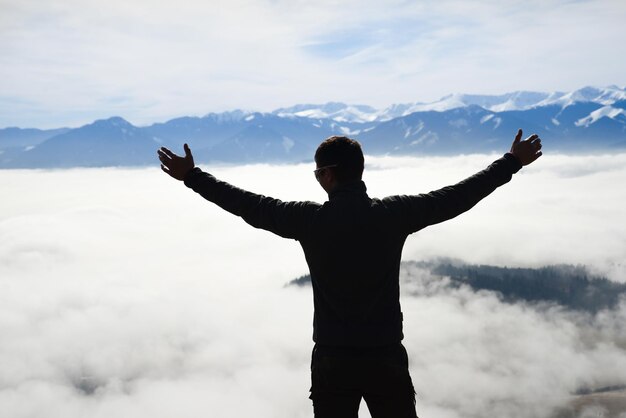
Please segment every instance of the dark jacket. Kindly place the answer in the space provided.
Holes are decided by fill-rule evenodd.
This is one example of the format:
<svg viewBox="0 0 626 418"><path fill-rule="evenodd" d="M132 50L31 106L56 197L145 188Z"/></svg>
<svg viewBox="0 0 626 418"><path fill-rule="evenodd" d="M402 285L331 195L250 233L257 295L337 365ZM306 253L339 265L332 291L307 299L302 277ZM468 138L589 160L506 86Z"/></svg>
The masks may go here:
<svg viewBox="0 0 626 418"><path fill-rule="evenodd" d="M522 166L513 154L506 154L485 169L457 184L424 194L391 196L383 199L370 198L362 181L344 185L332 191L324 204L302 201L284 202L240 189L195 168L185 176L185 184L208 200L243 219L252 226L270 231L282 237L298 240L303 248L312 279L314 302L314 326L313 339L318 344L340 346L372 346L396 343L402 340L402 315L399 299L399 271L402 248L408 235L430 225L450 219L468 210L498 187L508 182Z"/></svg>

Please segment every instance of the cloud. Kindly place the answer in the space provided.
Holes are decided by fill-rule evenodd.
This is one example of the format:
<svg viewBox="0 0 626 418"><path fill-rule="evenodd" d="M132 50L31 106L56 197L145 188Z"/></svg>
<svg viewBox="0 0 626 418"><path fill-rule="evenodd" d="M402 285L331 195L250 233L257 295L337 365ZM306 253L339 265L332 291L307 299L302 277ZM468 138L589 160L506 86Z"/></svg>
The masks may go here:
<svg viewBox="0 0 626 418"><path fill-rule="evenodd" d="M308 397L311 341L312 297L307 289L282 288L286 282L308 271L299 244L253 228L208 203L156 169L5 170L1 172L0 251L0 409L12 417L45 416L140 417L202 416L311 417L312 411ZM411 358L411 370L418 393L418 413L433 417L490 416L547 417L551 408L567 403L571 392L586 386L593 388L626 383L624 322L626 306L591 317L555 309L504 304L491 294L445 289L421 270L405 271L403 303L407 347ZM587 264L616 280L624 281L623 255L626 251L622 209L626 197L618 186L626 180L626 155L579 157L557 156L547 154L466 214L450 222L428 228L408 238L403 259L417 260L446 255L477 263L517 266L536 266L549 263ZM371 196L424 192L459 180L488 164L495 156L476 155L445 158L367 158L366 179ZM312 164L281 166L206 167L216 175L239 186L287 200L325 200L325 196L312 174Z"/></svg>
<svg viewBox="0 0 626 418"><path fill-rule="evenodd" d="M546 417L566 406L570 394L587 387L597 388L623 384L626 375L623 371L626 361L623 335L616 329L626 311L626 299L616 311L604 312L596 317L586 314L567 312L553 306L540 309L519 303L512 305L503 303L491 292L472 293L467 287L453 290L442 286L439 278L430 277L428 272L409 266L404 271L404 288L409 294L428 295L415 297L407 295L402 301L405 314L406 341L413 364L417 392L421 393L425 410L433 410L428 415L457 417L466 416Z"/></svg>
<svg viewBox="0 0 626 418"><path fill-rule="evenodd" d="M68 0L54 3L34 0L2 3L0 65L5 116L0 124L43 127L73 126L116 114L141 124L182 115L197 115L234 108L249 108L266 111L300 102L349 101L381 106L399 102L430 101L452 92L495 93L518 90L570 90L590 84L603 85L624 82L624 61L615 58L614 40L623 38L626 9L620 1L550 2L470 2L338 1L302 2L236 0L230 2L186 0L176 2L110 1L105 8L99 2ZM12 101L31 105L13 110Z"/></svg>

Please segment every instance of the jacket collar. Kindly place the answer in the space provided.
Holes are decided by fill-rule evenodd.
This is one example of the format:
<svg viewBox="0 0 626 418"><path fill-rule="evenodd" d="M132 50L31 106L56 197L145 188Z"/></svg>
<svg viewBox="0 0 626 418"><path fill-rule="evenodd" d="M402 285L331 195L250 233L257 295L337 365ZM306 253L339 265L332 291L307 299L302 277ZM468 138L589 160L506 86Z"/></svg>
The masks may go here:
<svg viewBox="0 0 626 418"><path fill-rule="evenodd" d="M365 183L362 181L357 181L348 183L338 186L329 193L329 200L332 200L340 196L349 195L360 195L367 196L367 189Z"/></svg>

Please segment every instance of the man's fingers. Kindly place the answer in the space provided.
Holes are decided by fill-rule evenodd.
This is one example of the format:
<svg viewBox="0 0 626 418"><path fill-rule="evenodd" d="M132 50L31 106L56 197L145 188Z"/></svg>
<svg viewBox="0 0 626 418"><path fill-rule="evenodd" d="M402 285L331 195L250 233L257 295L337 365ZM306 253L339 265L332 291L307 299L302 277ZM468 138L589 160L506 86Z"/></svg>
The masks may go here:
<svg viewBox="0 0 626 418"><path fill-rule="evenodd" d="M539 136L536 134L534 134L525 139L525 141L533 142L534 141L539 139Z"/></svg>
<svg viewBox="0 0 626 418"><path fill-rule="evenodd" d="M168 157L173 158L177 156L176 154L175 154L171 151L165 147L161 147L160 151L161 151L167 155Z"/></svg>
<svg viewBox="0 0 626 418"><path fill-rule="evenodd" d="M165 167L169 170L170 167L174 162L171 158L164 153L159 153L158 155L161 162L162 168L163 166Z"/></svg>
<svg viewBox="0 0 626 418"><path fill-rule="evenodd" d="M169 175L171 175L169 170L162 164L161 165L161 169L166 173Z"/></svg>
<svg viewBox="0 0 626 418"><path fill-rule="evenodd" d="M187 143L184 144L185 157L187 158L191 157L191 151Z"/></svg>
<svg viewBox="0 0 626 418"><path fill-rule="evenodd" d="M171 159L166 153L160 150L158 150L157 153L161 161L166 161Z"/></svg>
<svg viewBox="0 0 626 418"><path fill-rule="evenodd" d="M515 137L514 142L515 143L519 143L521 139L522 135L522 129L518 129L518 131Z"/></svg>
<svg viewBox="0 0 626 418"><path fill-rule="evenodd" d="M534 139L529 139L530 144L533 148L534 149L538 151L539 150L542 148L541 139L537 136L533 137L529 137Z"/></svg>

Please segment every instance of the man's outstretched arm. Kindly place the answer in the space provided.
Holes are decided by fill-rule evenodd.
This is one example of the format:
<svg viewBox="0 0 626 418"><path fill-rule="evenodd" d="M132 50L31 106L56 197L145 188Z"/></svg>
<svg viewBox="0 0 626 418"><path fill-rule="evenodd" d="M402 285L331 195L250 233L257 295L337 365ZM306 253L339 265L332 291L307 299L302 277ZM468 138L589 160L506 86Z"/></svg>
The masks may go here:
<svg viewBox="0 0 626 418"><path fill-rule="evenodd" d="M257 194L238 188L226 182L219 180L195 166L192 154L187 144L184 145L185 156L181 157L164 147L157 151L163 171L178 180L184 181L185 185L228 212L241 217L248 223L254 227L264 229L286 238L299 239L308 226L307 221L312 213L319 205L312 202L287 202Z"/></svg>
<svg viewBox="0 0 626 418"><path fill-rule="evenodd" d="M409 233L417 231L429 225L436 224L455 217L471 208L497 188L511 180L513 174L520 170L524 166L532 163L541 156L541 141L538 135L534 134L522 141L522 130L520 129L514 139L510 151L485 169L454 185L450 186L424 194L409 196L396 196L385 199L391 204L400 209L399 219L403 220L405 230Z"/></svg>

